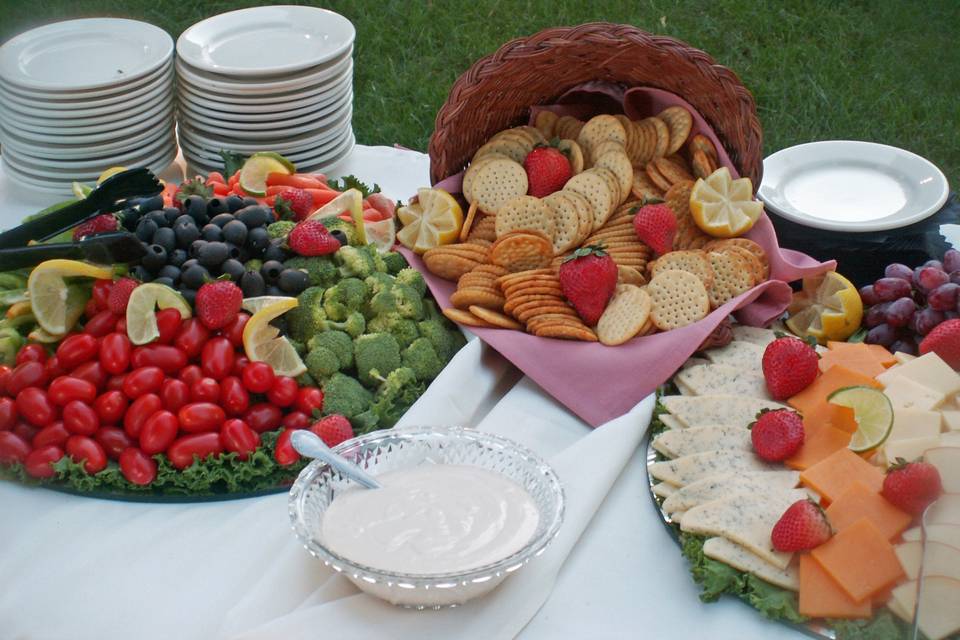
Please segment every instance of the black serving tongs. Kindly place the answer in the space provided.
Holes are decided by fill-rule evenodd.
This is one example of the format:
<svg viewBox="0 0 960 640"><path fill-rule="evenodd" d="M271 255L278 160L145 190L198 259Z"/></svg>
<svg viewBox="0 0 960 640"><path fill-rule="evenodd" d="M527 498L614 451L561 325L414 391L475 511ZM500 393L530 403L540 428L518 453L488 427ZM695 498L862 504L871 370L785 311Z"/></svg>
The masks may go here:
<svg viewBox="0 0 960 640"><path fill-rule="evenodd" d="M146 168L135 168L115 174L93 189L85 199L0 233L0 272L34 265L45 260L56 258L81 259L103 264L129 262L140 259L145 253L142 244L133 234L121 231L99 234L76 242L27 245L31 242L42 242L78 225L97 215L113 212L123 208L128 199L137 196L152 196L162 192L162 186L156 177Z"/></svg>

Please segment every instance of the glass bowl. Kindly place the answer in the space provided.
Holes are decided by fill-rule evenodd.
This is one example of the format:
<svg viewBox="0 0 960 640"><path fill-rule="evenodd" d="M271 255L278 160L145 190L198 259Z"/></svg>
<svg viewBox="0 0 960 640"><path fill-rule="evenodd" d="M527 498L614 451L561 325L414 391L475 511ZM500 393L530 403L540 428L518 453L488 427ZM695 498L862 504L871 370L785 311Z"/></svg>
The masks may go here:
<svg viewBox="0 0 960 640"><path fill-rule="evenodd" d="M420 427L376 432L346 441L333 450L375 475L403 468L411 468L426 462L471 465L501 474L524 488L536 504L540 516L536 531L523 548L500 561L465 571L439 574L406 574L383 571L356 563L329 550L321 538L323 518L328 507L339 493L356 485L320 461L314 461L303 469L290 491L289 512L294 532L311 554L348 578L361 590L397 605L421 609L435 609L458 605L487 593L497 586L508 576L542 553L555 537L562 523L564 511L564 493L557 475L547 463L531 451L508 439L487 433L460 427Z"/></svg>

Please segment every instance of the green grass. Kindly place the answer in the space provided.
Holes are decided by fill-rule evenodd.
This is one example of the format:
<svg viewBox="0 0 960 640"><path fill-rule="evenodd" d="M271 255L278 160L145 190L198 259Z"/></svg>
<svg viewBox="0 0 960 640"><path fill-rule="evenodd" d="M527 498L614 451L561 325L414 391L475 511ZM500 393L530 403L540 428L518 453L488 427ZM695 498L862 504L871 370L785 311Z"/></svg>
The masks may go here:
<svg viewBox="0 0 960 640"><path fill-rule="evenodd" d="M452 2L352 1L332 1L325 5L349 17L357 27L354 125L361 143L398 144L425 150L436 114L454 80L478 57L490 53L506 40L552 26L603 20L633 24L650 31L677 37L711 53L719 62L735 70L755 95L765 135L765 154L802 142L825 139L864 139L900 146L927 157L940 166L954 185L960 177L960 60L954 40L960 17L960 3L953 0L817 2L812 0L732 0L668 2L663 0L609 0L602 2L473 0ZM95 15L129 16L158 24L175 36L191 24L209 15L259 3L189 0L0 0L0 41L44 21Z"/></svg>

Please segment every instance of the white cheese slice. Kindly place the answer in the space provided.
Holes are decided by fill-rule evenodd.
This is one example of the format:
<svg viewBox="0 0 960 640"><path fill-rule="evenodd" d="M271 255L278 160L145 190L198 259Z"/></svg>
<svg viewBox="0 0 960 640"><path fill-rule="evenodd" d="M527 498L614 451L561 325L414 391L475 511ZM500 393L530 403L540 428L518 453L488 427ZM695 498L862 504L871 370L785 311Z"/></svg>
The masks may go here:
<svg viewBox="0 0 960 640"><path fill-rule="evenodd" d="M956 548L960 548L960 524L929 524L926 528L926 538L928 542L938 542ZM922 531L920 525L907 530L902 533L902 537L905 542L921 541Z"/></svg>
<svg viewBox="0 0 960 640"><path fill-rule="evenodd" d="M916 608L917 624L920 631L930 640L942 640L960 630L960 580L941 576L925 576L922 581L922 587L916 596L917 604Z"/></svg>
<svg viewBox="0 0 960 640"><path fill-rule="evenodd" d="M656 496L666 498L673 494L678 488L668 483L663 482L653 485L652 490Z"/></svg>
<svg viewBox="0 0 960 640"><path fill-rule="evenodd" d="M656 462L649 466L649 474L658 480L682 487L704 478L726 472L769 471L781 468L764 462L750 451L728 449L702 452L666 461Z"/></svg>
<svg viewBox="0 0 960 640"><path fill-rule="evenodd" d="M960 431L952 431L948 432L940 433L940 442L941 446L960 447Z"/></svg>
<svg viewBox="0 0 960 640"><path fill-rule="evenodd" d="M760 370L764 348L752 343L735 340L726 345L705 351L704 356L713 363L730 365L742 370L753 371Z"/></svg>
<svg viewBox="0 0 960 640"><path fill-rule="evenodd" d="M885 461L887 465L893 465L899 457L909 462L916 460L924 456L925 452L930 449L937 448L940 444L940 439L939 435L893 441L885 443L883 449Z"/></svg>
<svg viewBox="0 0 960 640"><path fill-rule="evenodd" d="M960 494L943 494L937 501L928 508L924 515L924 522L927 526L943 524L960 525Z"/></svg>
<svg viewBox="0 0 960 640"><path fill-rule="evenodd" d="M944 408L940 411L941 421L941 426L944 431L960 431L960 410L956 410Z"/></svg>
<svg viewBox="0 0 960 640"><path fill-rule="evenodd" d="M770 399L767 389L765 380L757 368L748 370L722 364L705 364L687 368L677 373L674 380L678 387L683 384L695 395L716 395L720 394L737 395L766 399Z"/></svg>
<svg viewBox="0 0 960 640"><path fill-rule="evenodd" d="M694 357L690 357L681 367L681 369L685 369L694 366L705 364L710 364L710 361L704 358Z"/></svg>
<svg viewBox="0 0 960 640"><path fill-rule="evenodd" d="M784 405L773 401L729 395L707 395L703 396L663 396L660 401L670 414L689 427L722 424L736 425L745 427L754 422L758 413L764 409L780 409L789 408Z"/></svg>
<svg viewBox="0 0 960 640"><path fill-rule="evenodd" d="M659 418L661 422L671 430L685 429L688 427L673 416L669 414L660 414Z"/></svg>
<svg viewBox="0 0 960 640"><path fill-rule="evenodd" d="M776 339L775 331L768 329L748 326L739 324L734 324L732 328L733 339L740 342L747 342L755 345L764 348Z"/></svg>
<svg viewBox="0 0 960 640"><path fill-rule="evenodd" d="M706 535L721 536L739 544L768 562L781 569L786 569L794 554L775 551L772 546L771 537L772 528L789 506L798 501L806 498L807 494L800 489L768 491L763 493L737 493L688 509L681 520L681 530L688 532Z"/></svg>
<svg viewBox="0 0 960 640"><path fill-rule="evenodd" d="M655 437L652 442L653 448L669 458L676 458L704 451L728 449L752 450L751 434L750 430L740 426L724 425L711 425L677 430L672 430L664 432Z"/></svg>
<svg viewBox="0 0 960 640"><path fill-rule="evenodd" d="M895 379L902 378L910 380L922 386L932 389L941 393L946 397L960 392L960 375L955 371L935 353L931 352L892 368L877 376L877 380L886 386Z"/></svg>
<svg viewBox="0 0 960 640"><path fill-rule="evenodd" d="M912 580L918 579L922 570L924 576L936 575L960 579L960 549L938 542L928 541L925 547L921 541L909 541L896 546L894 550L907 577Z"/></svg>
<svg viewBox="0 0 960 640"><path fill-rule="evenodd" d="M664 501L662 508L669 513L685 510L729 495L734 492L747 493L754 491L761 492L772 490L788 490L797 486L801 475L798 471L777 470L764 472L725 473L705 478L682 487Z"/></svg>
<svg viewBox="0 0 960 640"><path fill-rule="evenodd" d="M894 409L894 420L892 429L887 442L914 438L938 436L941 429L941 416L939 412L902 407Z"/></svg>
<svg viewBox="0 0 960 640"><path fill-rule="evenodd" d="M714 537L706 540L703 546L704 555L715 560L722 562L736 569L753 575L774 585L793 591L799 591L799 578L798 571L792 563L785 570L771 564L742 546L723 537Z"/></svg>
<svg viewBox="0 0 960 640"><path fill-rule="evenodd" d="M960 493L960 447L939 447L929 449L925 452L924 457L926 461L936 467L939 472L944 492L949 493Z"/></svg>
<svg viewBox="0 0 960 640"><path fill-rule="evenodd" d="M674 383L680 393L685 396L694 396L698 395L695 391L682 381L676 378L675 377Z"/></svg>
<svg viewBox="0 0 960 640"><path fill-rule="evenodd" d="M923 410L933 410L939 407L948 397L942 392L923 385L913 380L902 377L897 377L888 380L884 389L884 393L889 399L894 408L913 408Z"/></svg>
<svg viewBox="0 0 960 640"><path fill-rule="evenodd" d="M893 354L895 358L899 364L904 364L913 360L916 359L916 356L905 352L898 351Z"/></svg>

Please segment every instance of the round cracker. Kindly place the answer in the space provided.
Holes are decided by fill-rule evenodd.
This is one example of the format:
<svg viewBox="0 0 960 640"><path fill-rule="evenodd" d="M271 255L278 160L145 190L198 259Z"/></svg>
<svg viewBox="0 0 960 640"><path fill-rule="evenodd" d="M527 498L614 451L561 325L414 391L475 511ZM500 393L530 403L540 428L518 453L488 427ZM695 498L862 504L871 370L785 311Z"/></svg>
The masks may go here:
<svg viewBox="0 0 960 640"><path fill-rule="evenodd" d="M593 117L581 129L577 138L577 143L586 150L588 155L592 154L592 149L597 145L607 140L613 140L625 146L627 139L623 125L612 115L602 114Z"/></svg>
<svg viewBox="0 0 960 640"><path fill-rule="evenodd" d="M669 130L669 141L667 149L667 155L675 153L679 150L688 139L692 125L692 116L688 110L681 106L677 105L665 109L656 116L665 122Z"/></svg>
<svg viewBox="0 0 960 640"><path fill-rule="evenodd" d="M688 272L698 277L708 290L713 286L715 276L709 259L704 251L696 250L682 250L668 252L653 262L650 274L654 277L664 271L674 269Z"/></svg>
<svg viewBox="0 0 960 640"><path fill-rule="evenodd" d="M618 285L613 296L607 305L597 324L596 332L600 342L609 346L615 346L626 342L638 334L648 320L652 304L650 295L644 290L637 286L631 285Z"/></svg>
<svg viewBox="0 0 960 640"><path fill-rule="evenodd" d="M718 153L712 141L706 136L702 134L695 134L690 140L690 144L689 146L691 150L701 150L708 158L712 159L714 163L718 163Z"/></svg>
<svg viewBox="0 0 960 640"><path fill-rule="evenodd" d="M581 148L574 140L566 139L561 139L557 145L557 147L568 159L570 163L572 175L576 175L584 170L585 160L583 152Z"/></svg>
<svg viewBox="0 0 960 640"><path fill-rule="evenodd" d="M599 156L595 162L595 166L608 169L614 175L618 182L621 203L630 194L633 180L633 169L632 164L626 153L621 150L615 150Z"/></svg>
<svg viewBox="0 0 960 640"><path fill-rule="evenodd" d="M571 202L577 212L579 220L578 240L577 244L580 245L587 236L589 236L593 229L593 206L589 200L579 193L572 190L564 190L556 192Z"/></svg>
<svg viewBox="0 0 960 640"><path fill-rule="evenodd" d="M634 197L642 200L659 199L663 198L664 193L659 187L650 180L644 168L634 169L631 192Z"/></svg>
<svg viewBox="0 0 960 640"><path fill-rule="evenodd" d="M672 185L682 182L691 181L695 179L680 162L666 158L658 158L654 162L660 174L664 176Z"/></svg>
<svg viewBox="0 0 960 640"><path fill-rule="evenodd" d="M534 334L539 337L585 341L596 342L598 337L592 330L585 326L579 327L562 324L549 324L538 327Z"/></svg>
<svg viewBox="0 0 960 640"><path fill-rule="evenodd" d="M639 287L647 284L647 279L639 270L633 267L618 265L618 283L623 284L630 284Z"/></svg>
<svg viewBox="0 0 960 640"><path fill-rule="evenodd" d="M460 324L477 327L494 328L491 324L475 316L468 311L463 310L451 307L442 310L443 315L452 321Z"/></svg>
<svg viewBox="0 0 960 640"><path fill-rule="evenodd" d="M545 138L549 139L554 137L555 126L560 117L555 113L545 109L538 112L534 119L536 128L540 131Z"/></svg>
<svg viewBox="0 0 960 640"><path fill-rule="evenodd" d="M478 169L471 186L471 195L478 206L480 211L488 215L496 215L503 204L512 199L527 193L528 183L526 172L520 163L510 160L496 159L484 164Z"/></svg>
<svg viewBox="0 0 960 640"><path fill-rule="evenodd" d="M616 194L611 192L607 179L600 175L587 171L574 176L564 185L564 190L576 192L585 198L590 202L592 209L592 229L599 229L608 217L608 213L614 205Z"/></svg>
<svg viewBox="0 0 960 640"><path fill-rule="evenodd" d="M746 258L734 252L709 252L708 257L715 277L713 286L709 290L709 300L712 308L718 308L730 300L750 289L753 285L753 276Z"/></svg>
<svg viewBox="0 0 960 640"><path fill-rule="evenodd" d="M502 160L512 160L508 156L496 152L492 152L484 156L471 162L470 166L465 170L462 182L461 192L470 203L474 200L472 193L472 184L480 168L489 161L497 159Z"/></svg>
<svg viewBox="0 0 960 640"><path fill-rule="evenodd" d="M520 232L514 232L506 235L498 239L491 249L489 260L493 263L513 272L518 272L542 267L548 265L553 256L553 244L543 236L530 233Z"/></svg>
<svg viewBox="0 0 960 640"><path fill-rule="evenodd" d="M490 153L498 153L506 156L517 163L522 163L529 151L526 145L519 141L511 139L493 137L474 153L473 160L475 162Z"/></svg>
<svg viewBox="0 0 960 640"><path fill-rule="evenodd" d="M555 192L542 200L543 204L551 211L555 225L553 240L554 255L560 254L576 246L579 240L580 226L580 215L573 203L559 192Z"/></svg>
<svg viewBox="0 0 960 640"><path fill-rule="evenodd" d="M620 183L617 177L607 168L599 166L595 166L586 171L599 175L606 181L613 196L613 201L604 218L603 223L605 224L613 214L621 202L625 199L625 195L620 192Z"/></svg>
<svg viewBox="0 0 960 640"><path fill-rule="evenodd" d="M669 147L670 137L669 129L666 123L658 117L653 117L648 119L651 123L655 132L656 138L656 145L652 155L653 159L659 158L665 156Z"/></svg>
<svg viewBox="0 0 960 640"><path fill-rule="evenodd" d="M428 270L439 277L449 280L456 281L463 275L479 265L480 261L441 251L437 249L431 249L423 254L423 261Z"/></svg>
<svg viewBox="0 0 960 640"><path fill-rule="evenodd" d="M496 237L501 238L507 234L516 231L535 231L541 233L552 242L556 231L556 225L552 210L539 198L527 195L522 195L511 199L503 204L499 210L495 221Z"/></svg>
<svg viewBox="0 0 960 640"><path fill-rule="evenodd" d="M669 330L689 325L706 317L710 310L710 300L706 289L698 277L685 271L673 270L665 270L650 280L646 289L652 300L651 316L658 329Z"/></svg>
<svg viewBox="0 0 960 640"><path fill-rule="evenodd" d="M499 328L518 330L522 330L524 326L511 318L499 312L483 307L475 305L471 305L468 310L476 317L486 322Z"/></svg>

